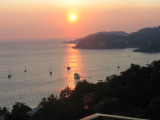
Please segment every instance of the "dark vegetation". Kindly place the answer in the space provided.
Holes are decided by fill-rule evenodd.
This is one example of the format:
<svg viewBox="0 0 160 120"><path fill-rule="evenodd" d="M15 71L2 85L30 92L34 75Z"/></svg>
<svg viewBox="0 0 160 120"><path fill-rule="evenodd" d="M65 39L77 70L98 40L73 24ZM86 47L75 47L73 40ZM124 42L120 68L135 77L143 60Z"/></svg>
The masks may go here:
<svg viewBox="0 0 160 120"><path fill-rule="evenodd" d="M76 120L95 113L96 112L108 114L112 114L119 115L136 117L143 118L148 118L154 120L160 120L159 110L160 108L160 61L153 61L149 67L139 66L140 65L131 64L130 68L123 72L119 75L114 75L107 77L105 81L99 82L95 84L87 82L86 80L79 82L76 86L74 90L72 90L68 87L61 91L59 98L53 95L52 95L47 98L43 98L39 105L41 107L38 111L33 117L29 118L31 120ZM5 108L3 112L5 111L7 118L7 120L24 120L28 119L25 113L31 109L23 103L16 103L13 107L11 113Z"/></svg>
<svg viewBox="0 0 160 120"><path fill-rule="evenodd" d="M0 115L5 115L3 116L7 119L5 120L28 120L29 118L26 113L28 113L26 112L32 109L28 106L24 104L26 103L24 103L16 102L13 106L11 112L5 107L0 110Z"/></svg>
<svg viewBox="0 0 160 120"><path fill-rule="evenodd" d="M135 50L135 52L149 52L147 53L151 52L149 53L156 52L160 52L160 38L152 40L149 44L148 42L148 44L143 46L138 49Z"/></svg>
<svg viewBox="0 0 160 120"><path fill-rule="evenodd" d="M86 36L86 37L79 39L79 41L75 48L90 49L113 49L130 48L140 48L135 51L140 52L160 52L160 25L159 27L149 28L145 28L133 33L129 34L122 32L101 32Z"/></svg>
<svg viewBox="0 0 160 120"><path fill-rule="evenodd" d="M96 35L91 37L88 37L80 41L75 48L79 48L92 49L115 49L126 48L127 46L127 42L125 40L126 36L124 36L116 34L106 34L100 33Z"/></svg>

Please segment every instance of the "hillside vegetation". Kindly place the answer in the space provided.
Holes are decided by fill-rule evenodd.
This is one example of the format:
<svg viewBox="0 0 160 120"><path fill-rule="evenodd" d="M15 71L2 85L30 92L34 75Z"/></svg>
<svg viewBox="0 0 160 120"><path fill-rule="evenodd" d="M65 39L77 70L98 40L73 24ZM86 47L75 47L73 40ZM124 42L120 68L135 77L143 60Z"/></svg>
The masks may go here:
<svg viewBox="0 0 160 120"><path fill-rule="evenodd" d="M160 43L160 25L159 27L149 28L145 28L137 31L130 34L128 34L124 32L101 32L89 35L83 38L78 39L78 43L75 47L75 48L88 49L115 49L132 48L139 48L139 49L135 51L144 52L151 52L149 51L155 52L159 52L160 46L160 44L156 44L157 43ZM155 46L155 44L156 45L156 49ZM158 51L157 49L158 47Z"/></svg>

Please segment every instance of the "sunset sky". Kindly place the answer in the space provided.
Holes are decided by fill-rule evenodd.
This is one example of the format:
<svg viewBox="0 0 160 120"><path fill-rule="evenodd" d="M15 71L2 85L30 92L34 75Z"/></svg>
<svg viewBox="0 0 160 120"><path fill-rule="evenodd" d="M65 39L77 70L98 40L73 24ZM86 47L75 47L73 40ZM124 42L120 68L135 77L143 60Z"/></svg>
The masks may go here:
<svg viewBox="0 0 160 120"><path fill-rule="evenodd" d="M74 39L75 38L82 37L88 34L103 31L119 31L121 30L129 33L135 31L144 27L152 27L160 25L160 0L0 0L0 40L8 39L35 38L70 38ZM73 14L77 17L75 20L71 21L69 16Z"/></svg>

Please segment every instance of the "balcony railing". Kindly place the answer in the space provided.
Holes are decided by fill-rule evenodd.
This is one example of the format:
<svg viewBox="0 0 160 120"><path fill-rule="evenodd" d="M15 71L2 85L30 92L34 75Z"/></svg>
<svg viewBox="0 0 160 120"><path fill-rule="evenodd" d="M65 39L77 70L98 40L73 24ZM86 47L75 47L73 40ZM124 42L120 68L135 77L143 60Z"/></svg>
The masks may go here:
<svg viewBox="0 0 160 120"><path fill-rule="evenodd" d="M113 115L103 114L98 113L94 114L90 116L88 116L84 118L80 119L81 120L150 120L148 119L144 119L129 117L119 116Z"/></svg>

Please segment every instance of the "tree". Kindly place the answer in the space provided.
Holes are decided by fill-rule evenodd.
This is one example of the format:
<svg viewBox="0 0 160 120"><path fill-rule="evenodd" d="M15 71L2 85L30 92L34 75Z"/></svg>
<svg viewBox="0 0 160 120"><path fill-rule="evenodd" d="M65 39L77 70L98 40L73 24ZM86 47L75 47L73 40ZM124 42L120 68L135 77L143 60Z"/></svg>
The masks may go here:
<svg viewBox="0 0 160 120"><path fill-rule="evenodd" d="M147 108L146 111L145 115L153 120L160 120L160 114L159 116L160 111L159 113L160 105L160 96L156 96L158 97L153 98L151 102Z"/></svg>
<svg viewBox="0 0 160 120"><path fill-rule="evenodd" d="M65 88L65 89L60 92L60 98L66 98L70 96L71 96L73 90L72 90L68 87Z"/></svg>
<svg viewBox="0 0 160 120"><path fill-rule="evenodd" d="M9 119L7 120L28 120L28 116L25 114L30 110L32 109L28 106L24 104L26 103L24 103L17 102L13 105L11 115Z"/></svg>

